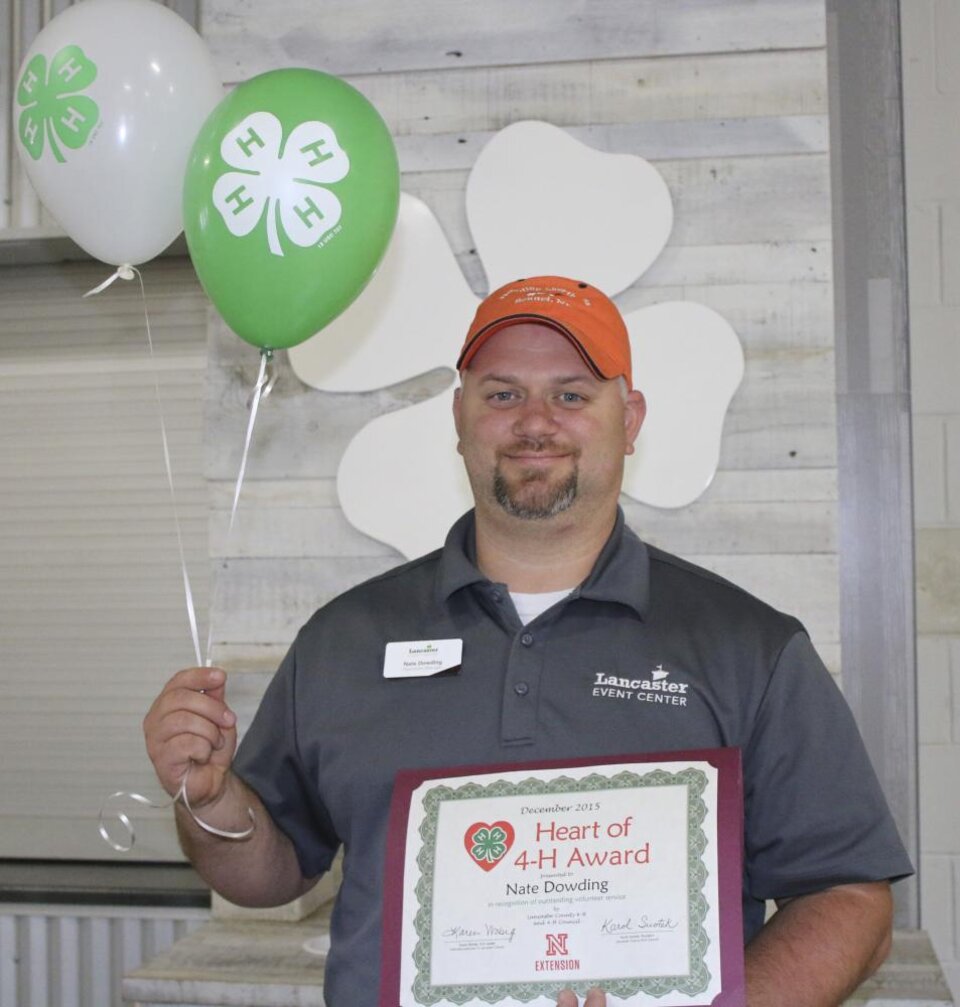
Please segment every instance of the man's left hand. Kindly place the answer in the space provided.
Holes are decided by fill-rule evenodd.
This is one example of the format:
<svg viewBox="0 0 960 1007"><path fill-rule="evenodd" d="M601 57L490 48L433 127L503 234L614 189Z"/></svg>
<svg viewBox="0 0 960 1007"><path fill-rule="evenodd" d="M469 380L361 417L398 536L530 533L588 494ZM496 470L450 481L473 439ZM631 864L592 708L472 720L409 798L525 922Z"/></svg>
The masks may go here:
<svg viewBox="0 0 960 1007"><path fill-rule="evenodd" d="M583 1007L606 1007L606 1000L605 993L597 988L589 990L583 1002ZM575 994L569 990L562 990L558 997L557 1007L578 1007L579 1002Z"/></svg>

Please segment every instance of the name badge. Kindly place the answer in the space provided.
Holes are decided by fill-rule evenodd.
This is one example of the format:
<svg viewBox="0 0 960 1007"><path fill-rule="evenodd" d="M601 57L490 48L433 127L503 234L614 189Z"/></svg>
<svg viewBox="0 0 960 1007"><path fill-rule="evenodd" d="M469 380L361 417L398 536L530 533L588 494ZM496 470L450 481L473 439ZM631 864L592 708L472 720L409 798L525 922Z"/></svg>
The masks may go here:
<svg viewBox="0 0 960 1007"><path fill-rule="evenodd" d="M461 665L463 644L462 639L447 639L398 642L391 642L386 644L383 673L384 678L391 679L396 678L429 677Z"/></svg>

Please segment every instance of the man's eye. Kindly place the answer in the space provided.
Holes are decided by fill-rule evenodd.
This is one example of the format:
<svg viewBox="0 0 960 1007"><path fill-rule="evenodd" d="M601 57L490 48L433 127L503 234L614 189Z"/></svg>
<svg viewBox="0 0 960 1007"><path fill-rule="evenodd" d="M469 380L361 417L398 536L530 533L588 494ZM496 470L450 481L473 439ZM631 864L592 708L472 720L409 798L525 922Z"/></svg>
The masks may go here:
<svg viewBox="0 0 960 1007"><path fill-rule="evenodd" d="M566 404L578 404L585 401L584 397L578 393L569 391L561 392L561 401Z"/></svg>
<svg viewBox="0 0 960 1007"><path fill-rule="evenodd" d="M514 392L504 390L492 393L490 397L491 400L497 402L505 402L510 401L514 396Z"/></svg>

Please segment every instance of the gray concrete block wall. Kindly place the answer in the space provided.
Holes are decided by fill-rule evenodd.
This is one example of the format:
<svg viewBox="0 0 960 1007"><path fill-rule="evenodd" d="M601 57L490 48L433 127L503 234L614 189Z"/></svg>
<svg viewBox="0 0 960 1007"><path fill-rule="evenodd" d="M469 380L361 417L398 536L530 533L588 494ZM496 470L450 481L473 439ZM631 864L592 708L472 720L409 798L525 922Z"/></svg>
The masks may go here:
<svg viewBox="0 0 960 1007"><path fill-rule="evenodd" d="M901 0L909 274L910 278L911 362L916 543L921 839L921 923L929 931L955 996L960 993L960 311L960 85L956 50L960 42L960 5L954 0Z"/></svg>

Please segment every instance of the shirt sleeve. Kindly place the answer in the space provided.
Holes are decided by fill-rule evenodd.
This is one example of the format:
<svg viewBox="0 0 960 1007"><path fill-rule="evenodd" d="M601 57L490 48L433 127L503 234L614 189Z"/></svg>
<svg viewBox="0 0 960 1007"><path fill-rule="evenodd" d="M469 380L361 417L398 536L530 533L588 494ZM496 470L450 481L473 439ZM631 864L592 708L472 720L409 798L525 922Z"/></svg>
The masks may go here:
<svg viewBox="0 0 960 1007"><path fill-rule="evenodd" d="M304 878L313 878L328 870L340 844L328 812L322 801L315 782L307 771L300 756L296 712L297 675L296 642L284 659L266 691L251 725L244 735L233 763L233 771L257 793L275 823L292 840Z"/></svg>
<svg viewBox="0 0 960 1007"><path fill-rule="evenodd" d="M841 884L897 879L913 872L849 707L803 631L796 633L785 646L772 673L744 758L746 888L755 899L789 898Z"/></svg>

